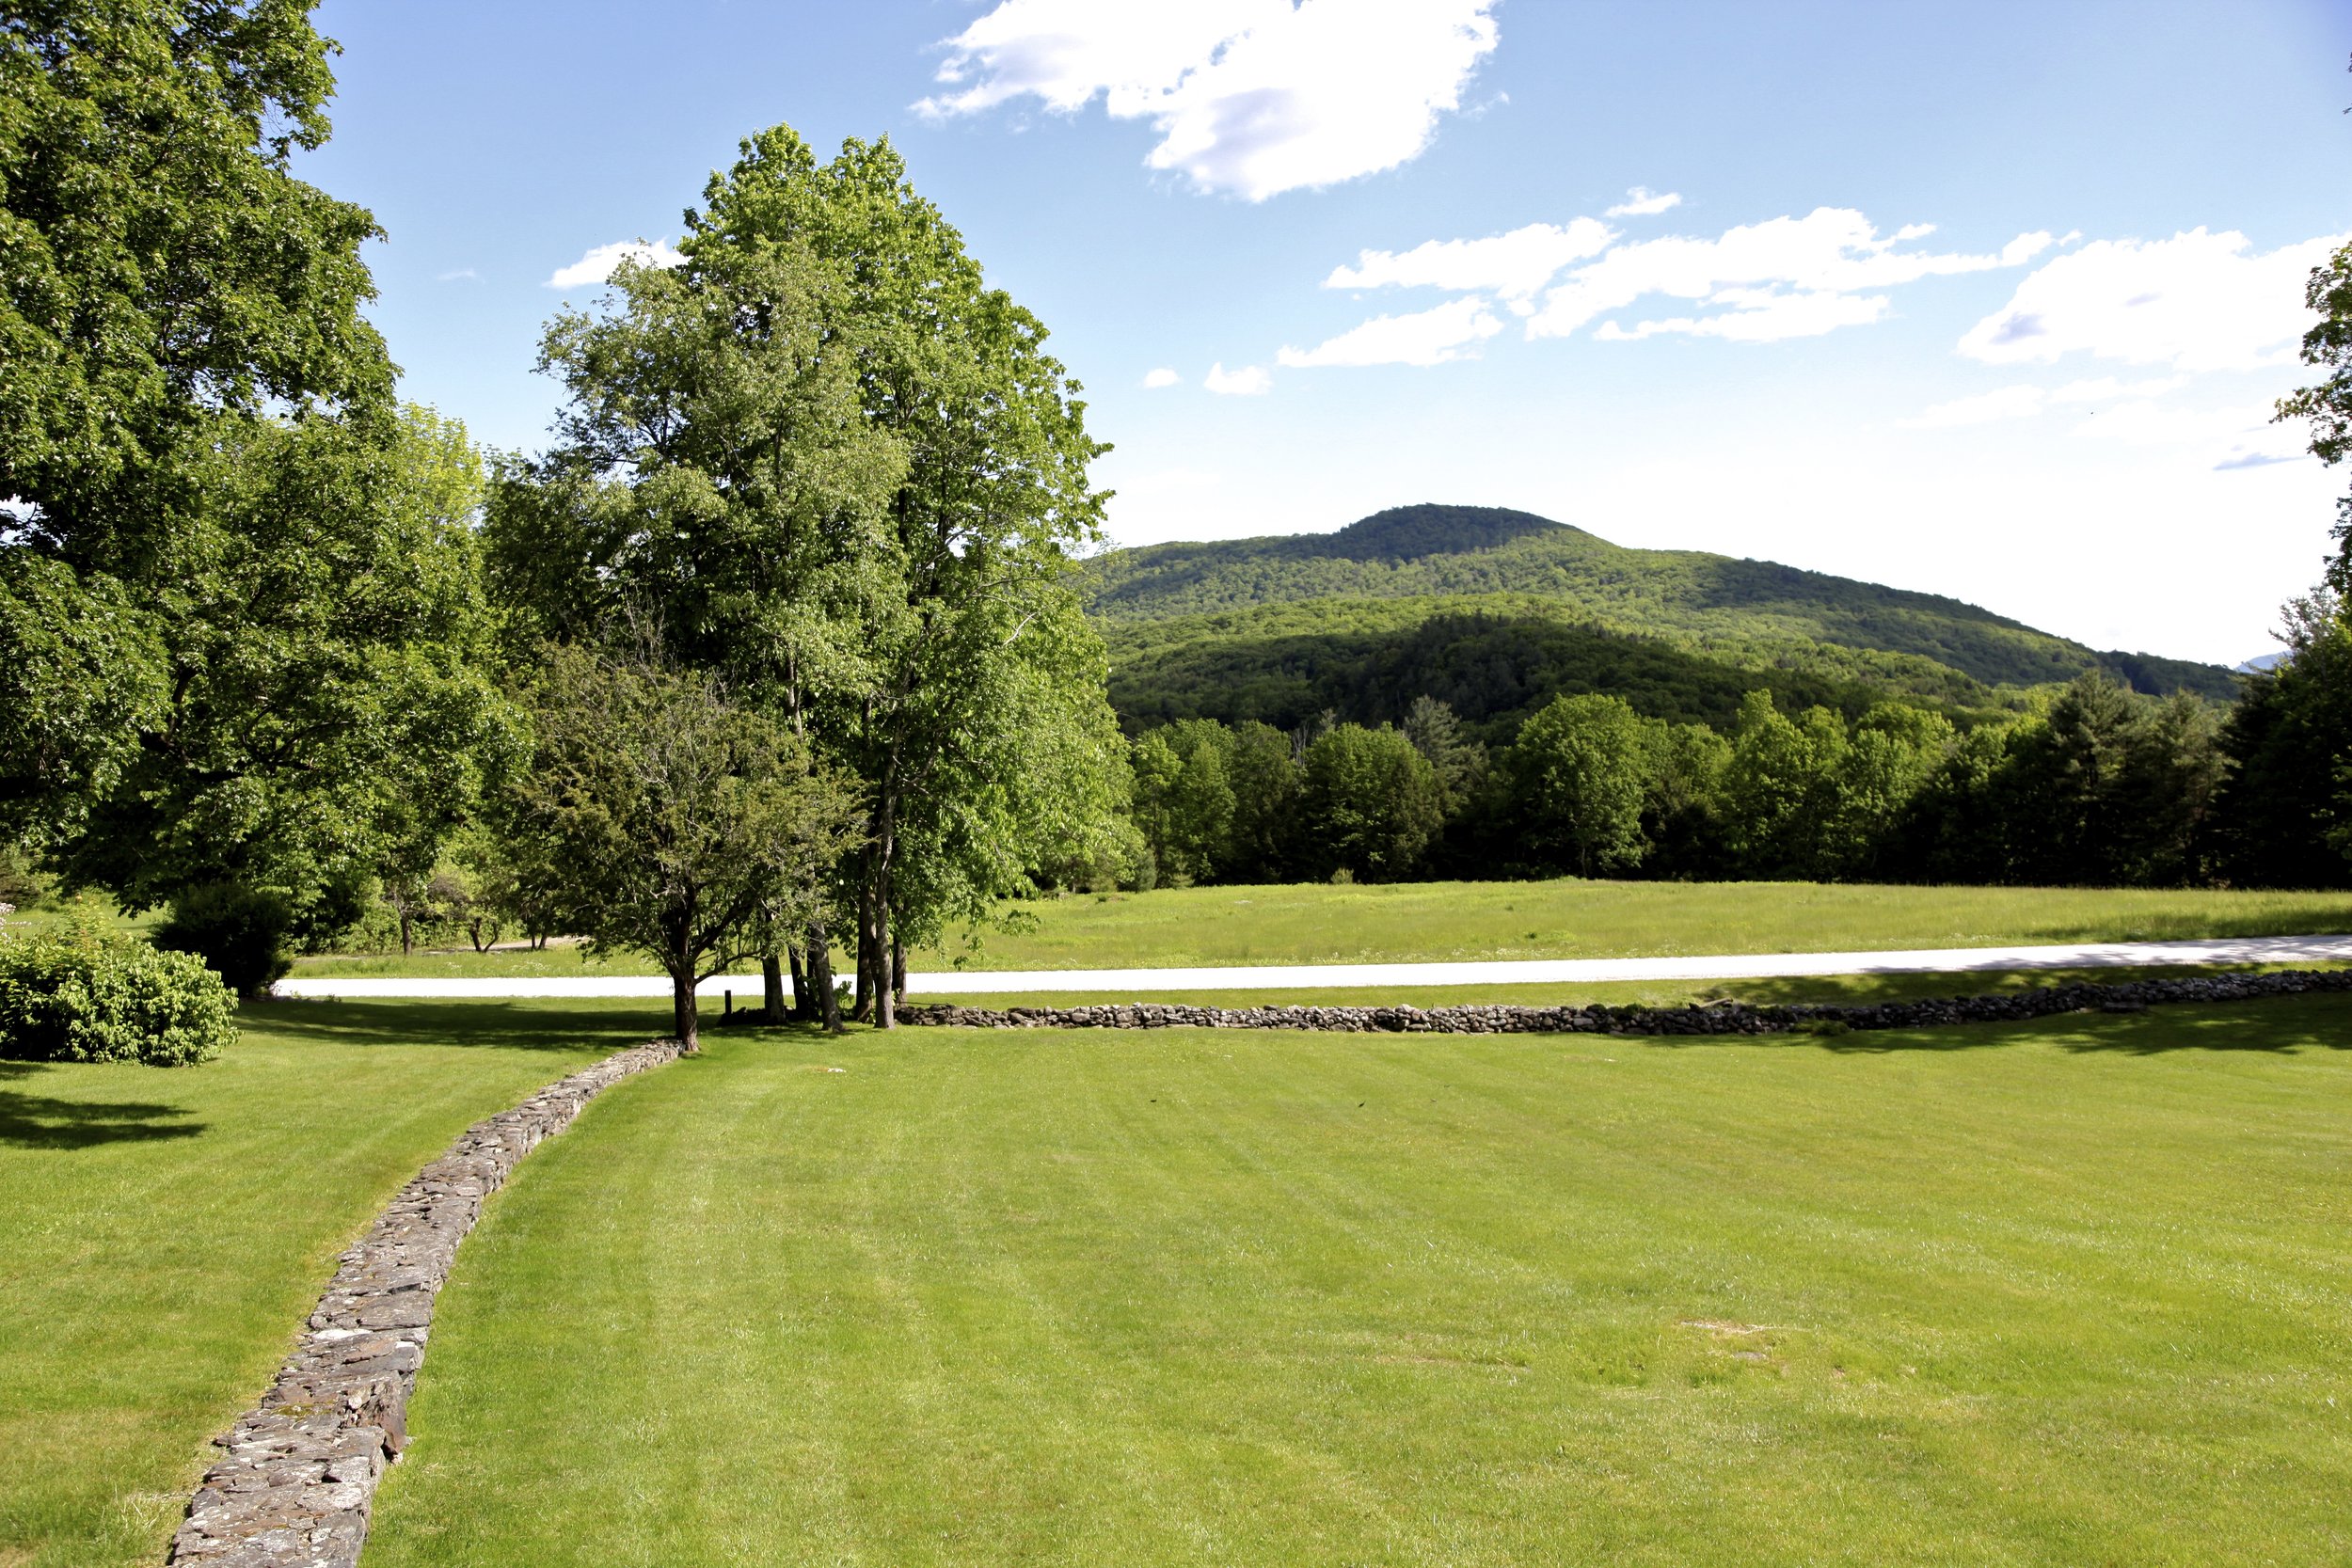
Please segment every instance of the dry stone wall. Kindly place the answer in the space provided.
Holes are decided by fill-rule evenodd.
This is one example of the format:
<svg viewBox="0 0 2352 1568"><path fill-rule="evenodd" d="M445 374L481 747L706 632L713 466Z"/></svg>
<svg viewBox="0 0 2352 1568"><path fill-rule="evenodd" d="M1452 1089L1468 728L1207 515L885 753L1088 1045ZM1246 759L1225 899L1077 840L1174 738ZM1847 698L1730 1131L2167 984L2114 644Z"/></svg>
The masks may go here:
<svg viewBox="0 0 2352 1568"><path fill-rule="evenodd" d="M1439 1007L1307 1006L1225 1007L1153 1003L993 1009L945 1004L901 1006L898 1022L919 1025L1007 1028L1120 1028L1198 1027L1359 1032L1505 1033L1605 1033L1662 1036L1760 1035L1782 1032L1908 1029L1961 1023L2026 1020L2085 1010L2137 1011L2151 1006L2195 1002L2221 1002L2314 991L2352 991L2352 971L2281 971L2103 983L2072 983L2002 994L1853 1004L1760 1005L1728 1002L1671 1007L1595 1004L1556 1006L1471 1005Z"/></svg>
<svg viewBox="0 0 2352 1568"><path fill-rule="evenodd" d="M664 1039L631 1048L566 1077L519 1105L472 1126L403 1190L342 1261L285 1366L260 1402L215 1443L227 1454L208 1470L171 1544L169 1561L215 1568L353 1568L365 1542L376 1482L406 1443L405 1414L428 1339L435 1300L485 1199L536 1144L566 1127L588 1101L616 1082L676 1057L678 1042Z"/></svg>

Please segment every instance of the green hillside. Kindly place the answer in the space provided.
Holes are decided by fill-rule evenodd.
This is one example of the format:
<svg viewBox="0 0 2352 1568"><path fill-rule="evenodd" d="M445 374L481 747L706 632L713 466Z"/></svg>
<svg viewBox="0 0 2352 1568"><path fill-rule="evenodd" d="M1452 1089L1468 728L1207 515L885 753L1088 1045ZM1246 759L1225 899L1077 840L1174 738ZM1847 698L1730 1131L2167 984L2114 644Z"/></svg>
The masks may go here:
<svg viewBox="0 0 2352 1568"><path fill-rule="evenodd" d="M1525 512L1421 504L1380 513L1335 532L1110 551L1086 563L1086 585L1112 651L1114 700L1132 723L1199 713L1287 723L1326 707L1375 719L1425 689L1473 720L1513 717L1557 690L1612 689L1662 717L1716 720L1740 690L1765 684L1786 698L1852 707L1888 691L1966 710L2011 704L2021 689L2104 669L2141 691L2233 697L2236 678L2219 666L2090 649L1954 599L1707 552L1631 549Z"/></svg>

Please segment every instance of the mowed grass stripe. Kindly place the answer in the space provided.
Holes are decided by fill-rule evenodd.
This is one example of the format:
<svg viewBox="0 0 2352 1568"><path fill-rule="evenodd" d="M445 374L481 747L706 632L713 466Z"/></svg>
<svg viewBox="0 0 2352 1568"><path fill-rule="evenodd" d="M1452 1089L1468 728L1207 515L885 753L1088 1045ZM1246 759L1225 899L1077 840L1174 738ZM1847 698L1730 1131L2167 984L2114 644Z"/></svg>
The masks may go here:
<svg viewBox="0 0 2352 1568"><path fill-rule="evenodd" d="M370 1563L982 1562L2231 1562L2337 1560L2352 1548L2339 1501L2352 1483L2352 1308L2340 1241L2352 1215L2352 1063L2339 998L1899 1037L1705 1045L1607 1038L1391 1038L1197 1033L720 1037L704 1059L614 1091L500 1196L459 1263L414 1415L419 1445L384 1493Z"/></svg>

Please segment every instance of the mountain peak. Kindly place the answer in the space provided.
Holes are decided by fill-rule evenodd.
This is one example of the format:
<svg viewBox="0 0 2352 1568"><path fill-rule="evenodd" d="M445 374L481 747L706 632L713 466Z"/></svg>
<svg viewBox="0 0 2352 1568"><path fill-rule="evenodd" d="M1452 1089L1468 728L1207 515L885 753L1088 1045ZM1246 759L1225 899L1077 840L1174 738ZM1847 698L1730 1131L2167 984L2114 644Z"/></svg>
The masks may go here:
<svg viewBox="0 0 2352 1568"><path fill-rule="evenodd" d="M1505 508L1422 503L1383 510L1319 539L1323 547L1314 553L1361 561L1383 560L1404 561L1492 549L1527 535L1548 531L1572 532L1581 531L1532 514Z"/></svg>

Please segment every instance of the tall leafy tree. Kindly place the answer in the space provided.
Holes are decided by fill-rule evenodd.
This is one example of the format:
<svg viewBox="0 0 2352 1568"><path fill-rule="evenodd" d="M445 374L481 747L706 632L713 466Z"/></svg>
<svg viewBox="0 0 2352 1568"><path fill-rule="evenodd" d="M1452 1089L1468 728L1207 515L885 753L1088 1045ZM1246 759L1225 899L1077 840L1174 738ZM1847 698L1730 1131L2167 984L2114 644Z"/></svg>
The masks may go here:
<svg viewBox="0 0 2352 1568"><path fill-rule="evenodd" d="M1559 696L1522 725L1510 755L1510 768L1519 809L1523 842L1549 865L1572 867L1580 876L1637 865L1649 847L1642 833L1642 816L1647 792L1650 749L1644 721L1622 699L1601 695Z"/></svg>
<svg viewBox="0 0 2352 1568"><path fill-rule="evenodd" d="M1386 725L1375 729L1341 723L1324 732L1304 750L1300 761L1300 839L1308 866L1317 874L1381 880L1404 879L1417 869L1442 824L1441 793L1436 770L1403 734Z"/></svg>
<svg viewBox="0 0 2352 1568"><path fill-rule="evenodd" d="M371 215L293 177L291 159L326 138L331 50L298 0L200 0L172 7L49 0L13 7L0 32L0 493L14 503L0 530L0 825L75 881L106 887L130 906L199 904L269 948L292 927L333 923L402 841L434 836L464 811L493 698L469 643L478 621L470 538L472 455L458 427L392 404L392 368L359 307L373 294L358 248L378 231Z"/></svg>
<svg viewBox="0 0 2352 1568"><path fill-rule="evenodd" d="M858 632L866 661L823 696L822 744L862 781L869 806L851 880L861 1006L887 1025L904 939L984 910L988 899L1027 886L1027 868L1060 846L1021 843L1024 832L1072 819L1066 802L1103 790L1122 760L1103 692L1104 657L1067 580L1073 549L1097 538L1103 497L1089 483L1088 465L1105 449L1087 435L1077 385L1046 351L1043 325L986 280L951 224L913 189L890 144L850 141L824 166L789 128L777 127L748 140L735 167L712 181L681 245L691 269L723 270L778 251L808 255L827 268L840 288L838 351L854 368L863 417L904 454L905 471L887 500L884 540L869 560L890 585L867 600ZM1040 720L1081 739L1075 746L1036 746Z"/></svg>

